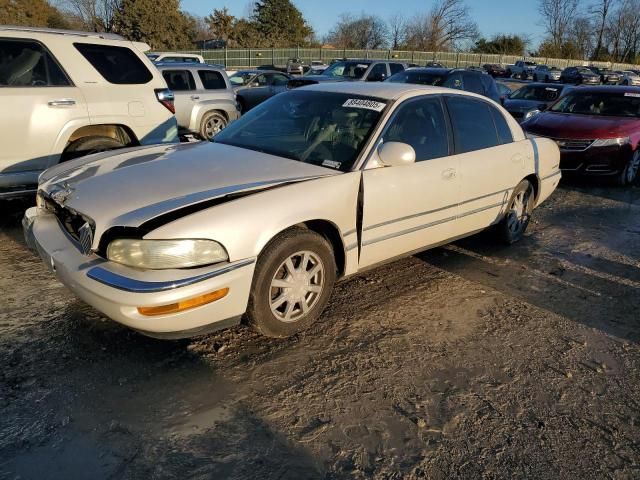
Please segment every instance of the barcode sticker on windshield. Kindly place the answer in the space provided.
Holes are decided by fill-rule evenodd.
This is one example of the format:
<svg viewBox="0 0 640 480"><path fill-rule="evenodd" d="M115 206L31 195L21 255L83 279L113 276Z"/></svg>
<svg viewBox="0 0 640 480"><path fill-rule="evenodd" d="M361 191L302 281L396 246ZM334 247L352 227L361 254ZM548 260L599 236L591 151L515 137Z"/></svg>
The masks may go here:
<svg viewBox="0 0 640 480"><path fill-rule="evenodd" d="M640 98L640 93L630 93L628 92L624 94L625 97L629 97Z"/></svg>
<svg viewBox="0 0 640 480"><path fill-rule="evenodd" d="M385 108L386 104L384 103L371 100L359 99L348 99L343 105L343 107L350 108L358 108L367 109L375 111L380 112Z"/></svg>

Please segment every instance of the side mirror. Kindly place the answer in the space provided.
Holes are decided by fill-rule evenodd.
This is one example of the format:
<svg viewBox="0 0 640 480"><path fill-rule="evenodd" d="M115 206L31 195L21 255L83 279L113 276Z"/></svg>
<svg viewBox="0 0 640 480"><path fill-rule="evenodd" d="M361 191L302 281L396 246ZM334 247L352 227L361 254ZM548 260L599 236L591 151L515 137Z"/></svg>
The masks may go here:
<svg viewBox="0 0 640 480"><path fill-rule="evenodd" d="M408 144L400 142L387 142L380 145L377 152L380 159L384 166L404 166L414 164L416 160L416 154L414 148Z"/></svg>

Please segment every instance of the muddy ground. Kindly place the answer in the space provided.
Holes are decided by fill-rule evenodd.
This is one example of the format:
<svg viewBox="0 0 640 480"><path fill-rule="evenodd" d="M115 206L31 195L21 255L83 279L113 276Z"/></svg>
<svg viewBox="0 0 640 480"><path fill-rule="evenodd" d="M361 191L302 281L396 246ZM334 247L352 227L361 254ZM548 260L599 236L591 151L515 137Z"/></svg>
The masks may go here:
<svg viewBox="0 0 640 480"><path fill-rule="evenodd" d="M107 478L163 479L452 478L640 479L640 188L620 189L592 182L567 182L537 212L526 239L514 247L497 246L490 235L484 234L392 264L340 283L328 310L309 332L289 340L268 340L243 327L191 340L167 342L146 338L109 321L66 291L24 245L19 227L20 205L3 206L0 252L0 478L40 479Z"/></svg>

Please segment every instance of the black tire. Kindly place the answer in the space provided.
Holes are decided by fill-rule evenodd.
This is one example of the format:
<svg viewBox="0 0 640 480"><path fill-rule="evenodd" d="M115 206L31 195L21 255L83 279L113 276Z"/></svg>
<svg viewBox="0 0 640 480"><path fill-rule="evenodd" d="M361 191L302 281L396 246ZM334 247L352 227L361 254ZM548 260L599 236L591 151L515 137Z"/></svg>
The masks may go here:
<svg viewBox="0 0 640 480"><path fill-rule="evenodd" d="M528 78L528 74L526 72L522 72L521 77L521 79L526 81Z"/></svg>
<svg viewBox="0 0 640 480"><path fill-rule="evenodd" d="M633 154L631 158L623 170L617 178L617 184L620 186L626 186L634 184L637 180L639 176L640 172L640 149L637 149Z"/></svg>
<svg viewBox="0 0 640 480"><path fill-rule="evenodd" d="M122 148L125 146L119 141L111 137L101 136L90 136L77 139L67 146L62 155L61 161L67 161L87 155Z"/></svg>
<svg viewBox="0 0 640 480"><path fill-rule="evenodd" d="M228 121L225 115L218 111L211 111L204 114L201 122L199 135L204 140L211 141L215 136L215 135L228 126Z"/></svg>
<svg viewBox="0 0 640 480"><path fill-rule="evenodd" d="M502 220L496 226L498 236L501 241L507 244L512 244L521 240L529 224L534 204L535 194L532 184L527 180L522 180L515 189L509 201L506 214ZM522 208L520 209L515 202L522 198Z"/></svg>
<svg viewBox="0 0 640 480"><path fill-rule="evenodd" d="M330 297L336 278L336 265L332 248L326 239L314 232L301 228L294 228L279 235L269 242L260 255L257 262L248 303L247 314L247 322L259 332L267 337L284 338L294 335L306 329L320 317ZM287 265L288 258L298 275L312 274L320 264L320 270L314 276L301 281L303 286L281 288L273 283L301 282L294 278ZM303 261L303 252L311 255L307 256L312 268L307 268L308 263ZM311 286L318 289L317 294L305 288ZM303 300L308 309L305 314L302 304ZM300 263L294 263L297 257ZM285 320L288 313L290 320Z"/></svg>

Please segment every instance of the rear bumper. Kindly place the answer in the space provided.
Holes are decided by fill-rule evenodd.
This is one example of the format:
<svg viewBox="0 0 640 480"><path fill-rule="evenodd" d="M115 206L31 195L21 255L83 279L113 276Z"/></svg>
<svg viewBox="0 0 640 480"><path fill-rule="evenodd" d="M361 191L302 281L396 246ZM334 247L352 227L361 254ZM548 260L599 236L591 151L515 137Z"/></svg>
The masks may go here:
<svg viewBox="0 0 640 480"><path fill-rule="evenodd" d="M86 256L81 253L73 242L64 232L54 215L34 207L27 210L23 219L23 228L27 244L35 250L58 279L81 299L115 321L154 337L176 338L191 336L237 324L246 309L256 259L247 259L236 262L191 270L143 271L116 264L95 255ZM138 313L138 307L149 307L172 304L224 288L229 288L229 293L223 298L212 303L177 313L150 317Z"/></svg>

